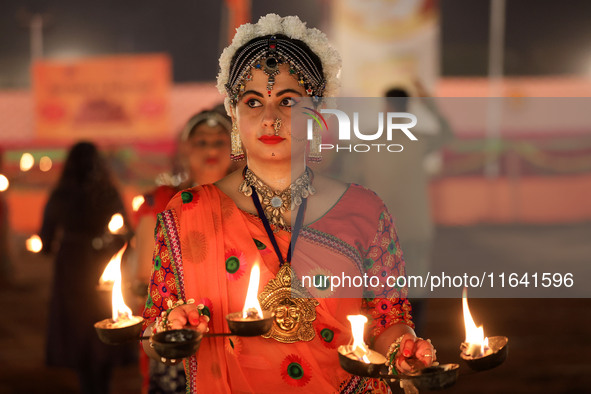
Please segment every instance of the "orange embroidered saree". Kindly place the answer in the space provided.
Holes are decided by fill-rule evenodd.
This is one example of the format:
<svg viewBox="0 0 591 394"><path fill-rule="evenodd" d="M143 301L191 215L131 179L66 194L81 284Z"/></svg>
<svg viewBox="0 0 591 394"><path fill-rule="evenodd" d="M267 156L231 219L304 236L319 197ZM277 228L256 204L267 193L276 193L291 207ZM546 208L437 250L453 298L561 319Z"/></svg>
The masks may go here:
<svg viewBox="0 0 591 394"><path fill-rule="evenodd" d="M144 315L150 321L167 309L167 300L192 299L205 305L205 312L210 315L209 332L228 332L225 315L242 310L247 290L252 263L259 261L261 268L260 291L279 269L279 263L260 219L239 209L230 198L212 184L190 189L176 195L169 204L168 209L159 215L154 256L154 268ZM310 290L319 303L313 323L315 335L311 341L288 344L260 337L204 337L197 355L185 360L188 392L242 393L311 392L323 393L334 392L387 392L387 387L379 380L355 377L340 369L336 347L350 342L351 338L347 315L363 313L369 317L368 342L391 324L401 322L411 325L409 302L395 289L386 287L382 292L351 298L336 298L338 291L325 286L318 286ZM357 275L365 273L379 277L404 274L404 264L392 221L381 200L371 192L357 185L351 185L334 207L315 223L302 227L292 265L298 274L304 271L311 276L328 274L331 267L336 267L344 273ZM280 230L275 236L281 252L286 256L292 234ZM320 267L314 261L330 261L330 268Z"/></svg>

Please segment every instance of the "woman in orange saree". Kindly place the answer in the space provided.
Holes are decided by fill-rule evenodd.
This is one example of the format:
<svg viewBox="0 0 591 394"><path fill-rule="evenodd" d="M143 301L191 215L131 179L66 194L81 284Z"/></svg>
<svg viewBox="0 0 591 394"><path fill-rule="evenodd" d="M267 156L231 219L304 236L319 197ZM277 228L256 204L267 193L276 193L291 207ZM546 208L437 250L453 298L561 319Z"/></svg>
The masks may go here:
<svg viewBox="0 0 591 394"><path fill-rule="evenodd" d="M231 46L222 54L220 83L228 93L227 107L234 121L233 139L238 135L242 141L232 147L236 157L243 146L246 151L248 168L233 173L213 185L204 185L178 193L159 216L152 279L144 316L152 324L164 311L167 318L166 328L188 327L202 331L227 332L225 315L242 310L252 265L259 262L263 287L258 296L262 306L275 313L272 332L260 337L205 337L197 354L185 360L189 392L243 393L308 392L387 392L387 387L382 381L352 376L340 368L336 348L351 341L346 315L365 313L370 321L366 342L384 355L396 340L401 345L396 355L396 369L410 371L408 359L414 357L428 366L434 361L435 352L430 343L414 336L408 302L403 291L384 285L386 278L404 275L404 262L390 214L375 193L357 185L347 185L313 173L305 166L304 147L300 149L295 131L292 151L291 112L301 98L309 95L318 97L331 91L336 77L338 57L319 31L306 28L296 17L281 18L270 14L256 24L241 27ZM365 275L379 278L369 294L354 286L334 288L321 280L307 285L299 279ZM149 325L145 334L150 334L154 324ZM298 217L292 222L292 211Z"/></svg>

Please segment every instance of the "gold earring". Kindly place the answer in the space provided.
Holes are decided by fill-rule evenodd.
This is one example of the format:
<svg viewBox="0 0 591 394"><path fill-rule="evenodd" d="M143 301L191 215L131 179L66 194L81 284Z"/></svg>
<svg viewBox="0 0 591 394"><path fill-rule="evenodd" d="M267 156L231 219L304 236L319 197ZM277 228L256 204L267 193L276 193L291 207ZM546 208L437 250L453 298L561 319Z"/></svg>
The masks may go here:
<svg viewBox="0 0 591 394"><path fill-rule="evenodd" d="M309 150L308 161L313 162L322 162L322 155L320 150L320 146L322 142L322 138L320 132L318 124L314 122L313 129L313 135L309 145Z"/></svg>
<svg viewBox="0 0 591 394"><path fill-rule="evenodd" d="M231 160L236 161L242 160L245 157L238 129L236 122L232 122L231 141Z"/></svg>

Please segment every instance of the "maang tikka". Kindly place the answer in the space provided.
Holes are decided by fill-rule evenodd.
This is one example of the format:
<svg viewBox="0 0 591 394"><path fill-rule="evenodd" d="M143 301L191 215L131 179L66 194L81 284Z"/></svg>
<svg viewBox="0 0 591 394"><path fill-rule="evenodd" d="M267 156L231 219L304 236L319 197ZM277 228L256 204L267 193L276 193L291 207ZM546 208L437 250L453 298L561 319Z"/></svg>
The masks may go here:
<svg viewBox="0 0 591 394"><path fill-rule="evenodd" d="M270 95L275 83L275 77L280 72L279 67L283 64L288 66L289 74L293 76L304 89L309 96L322 96L326 86L326 81L322 71L305 50L288 38L275 35L269 35L256 40L245 46L236 54L234 63L230 69L229 77L225 85L226 90L231 102L235 105L240 95L244 92L246 83L252 80L252 70L261 70L268 76L267 87L267 94Z"/></svg>

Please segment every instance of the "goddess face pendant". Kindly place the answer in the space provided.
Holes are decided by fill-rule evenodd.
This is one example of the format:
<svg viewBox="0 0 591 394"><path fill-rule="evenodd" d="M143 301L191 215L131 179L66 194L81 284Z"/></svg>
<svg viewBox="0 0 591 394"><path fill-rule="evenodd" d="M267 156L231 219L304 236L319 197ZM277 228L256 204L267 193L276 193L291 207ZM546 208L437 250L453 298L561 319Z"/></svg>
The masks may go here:
<svg viewBox="0 0 591 394"><path fill-rule="evenodd" d="M316 319L316 307L320 304L306 290L299 285L291 268L290 264L284 264L280 269L275 278L270 280L258 297L262 309L274 312L274 319L272 329L262 337L271 338L283 343L293 343L299 341L310 341L315 337L315 333L312 322Z"/></svg>

